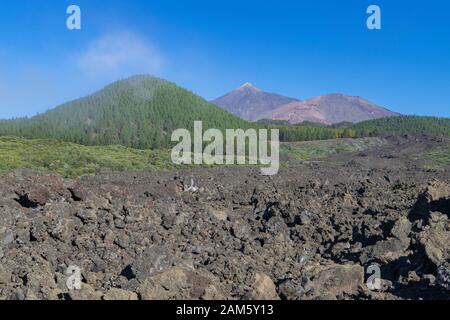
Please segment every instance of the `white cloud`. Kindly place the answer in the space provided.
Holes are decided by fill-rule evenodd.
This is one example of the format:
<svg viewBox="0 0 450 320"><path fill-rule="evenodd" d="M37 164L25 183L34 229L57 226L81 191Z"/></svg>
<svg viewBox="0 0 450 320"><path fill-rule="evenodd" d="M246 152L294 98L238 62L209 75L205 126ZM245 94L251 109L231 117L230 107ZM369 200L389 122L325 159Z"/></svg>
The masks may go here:
<svg viewBox="0 0 450 320"><path fill-rule="evenodd" d="M87 50L78 57L78 63L83 72L91 76L102 76L121 77L143 73L154 74L159 72L164 64L164 60L156 47L141 37L133 33L127 32L119 32L105 35L95 40L89 44Z"/></svg>

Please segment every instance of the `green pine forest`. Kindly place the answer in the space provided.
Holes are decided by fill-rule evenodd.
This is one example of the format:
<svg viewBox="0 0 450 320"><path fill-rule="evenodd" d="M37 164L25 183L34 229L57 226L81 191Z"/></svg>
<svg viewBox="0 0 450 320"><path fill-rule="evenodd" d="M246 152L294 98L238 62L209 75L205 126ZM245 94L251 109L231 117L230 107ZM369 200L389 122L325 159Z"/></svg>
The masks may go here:
<svg viewBox="0 0 450 320"><path fill-rule="evenodd" d="M39 161L33 163L32 167L44 168L58 167L57 173L67 172L75 164L67 165L67 157L59 164L63 150L74 149L76 153L83 156L75 157L77 172L68 176L86 173L82 167L83 157L90 157L95 160L87 173L101 172L101 166L126 169L134 168L132 161L124 160L131 149L138 150L160 150L164 153L133 153L142 170L146 158L158 156L158 164L153 168L159 168L168 156L167 150L175 144L169 140L174 129L183 128L193 131L194 121L202 120L204 129L215 128L220 130L231 129L267 128L280 130L280 138L282 142L293 142L350 138L379 137L390 135L423 134L442 136L450 136L450 119L413 116L402 116L368 121L356 124L345 123L329 126L307 123L296 125L289 125L281 121L263 121L252 123L243 120L223 110L200 97L170 82L150 76L135 76L114 83L94 94L65 104L34 117L0 120L0 149L1 157L0 173L15 166L26 154L9 153L15 146L35 150L26 139L40 139L40 144L46 151L52 153L53 148L58 150L58 155L50 158L39 152ZM85 149L76 146L106 147L110 149ZM108 153L115 161L107 162ZM121 147L118 149L111 149L111 145ZM62 146L59 142L68 144ZM68 165L69 169L63 166ZM99 157L94 156L99 153Z"/></svg>
<svg viewBox="0 0 450 320"><path fill-rule="evenodd" d="M10 120L0 122L0 136L16 136L26 138L48 138L85 145L121 145L141 149L169 148L171 135L174 129L181 128L192 129L195 120L201 119L206 128L246 128L250 124L210 104L198 96L166 81L151 77L137 76L126 80L117 82L92 95L63 105L35 117Z"/></svg>
<svg viewBox="0 0 450 320"><path fill-rule="evenodd" d="M415 134L426 133L440 135L450 135L450 120L426 117L396 117L364 122L355 125L347 123L328 127L311 124L291 125L263 123L249 123L213 105L202 98L168 81L148 76L137 76L111 84L93 95L70 102L35 117L0 121L0 136L13 136L27 138L53 139L90 146L117 145L139 149L161 149L171 147L171 133L177 128L186 128L192 132L194 121L203 120L204 129L215 128L222 130L229 128L275 128L280 129L280 139L285 142L320 140L374 136L389 134Z"/></svg>

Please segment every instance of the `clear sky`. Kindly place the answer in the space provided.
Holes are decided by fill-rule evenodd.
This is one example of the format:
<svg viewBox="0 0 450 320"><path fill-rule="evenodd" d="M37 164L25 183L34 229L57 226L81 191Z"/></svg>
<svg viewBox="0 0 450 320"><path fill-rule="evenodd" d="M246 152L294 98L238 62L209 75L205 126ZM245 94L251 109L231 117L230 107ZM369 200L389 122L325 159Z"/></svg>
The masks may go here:
<svg viewBox="0 0 450 320"><path fill-rule="evenodd" d="M401 113L450 117L450 2L445 0L412 1L408 0L318 0L314 1L252 0L201 1L145 0L0 0L0 118L33 115L75 98L94 92L110 82L135 74L152 74L174 82L195 92L208 99L216 98L246 82L250 82L265 90L303 99L323 94L338 92L360 96ZM66 9L71 4L80 5L82 12L82 31L69 31L66 27ZM382 31L369 31L366 26L366 9L371 4L380 5L382 12Z"/></svg>

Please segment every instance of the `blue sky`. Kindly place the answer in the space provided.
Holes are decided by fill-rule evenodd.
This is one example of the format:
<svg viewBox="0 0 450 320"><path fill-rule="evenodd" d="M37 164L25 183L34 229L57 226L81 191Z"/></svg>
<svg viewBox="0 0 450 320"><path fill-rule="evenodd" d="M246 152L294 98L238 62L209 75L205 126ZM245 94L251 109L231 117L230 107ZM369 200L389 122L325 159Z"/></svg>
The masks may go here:
<svg viewBox="0 0 450 320"><path fill-rule="evenodd" d="M416 1L396 0L348 0L284 1L280 0L238 1L108 0L0 0L0 118L32 115L93 92L113 81L135 74L152 74L172 81L195 92L208 99L216 98L248 81L265 90L303 99L323 94L337 92L361 96L400 113L450 117L450 2L443 0ZM66 8L71 4L80 5L82 12L82 31L69 31L66 27ZM382 31L369 31L366 26L366 9L371 4L378 4L382 11Z"/></svg>

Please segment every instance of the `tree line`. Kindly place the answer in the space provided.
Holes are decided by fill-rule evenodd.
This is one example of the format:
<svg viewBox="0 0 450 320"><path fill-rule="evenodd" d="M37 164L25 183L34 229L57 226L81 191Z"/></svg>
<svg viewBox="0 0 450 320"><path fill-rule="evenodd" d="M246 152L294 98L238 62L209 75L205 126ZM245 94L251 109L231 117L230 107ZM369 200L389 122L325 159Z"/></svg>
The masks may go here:
<svg viewBox="0 0 450 320"><path fill-rule="evenodd" d="M328 126L305 123L297 125L273 122L250 123L235 116L206 101L200 97L167 81L147 76L136 76L125 80L119 81L92 95L63 105L38 116L0 121L0 136L14 136L26 138L46 138L86 145L120 145L140 149L151 149L168 148L172 146L171 135L174 130L184 128L193 131L194 121L203 120L204 131L210 128L222 130L239 128L244 129L280 129L280 141L287 142L377 136L391 134L429 134L450 136L450 119L412 116L393 117L363 122L358 124L345 123L332 126Z"/></svg>

